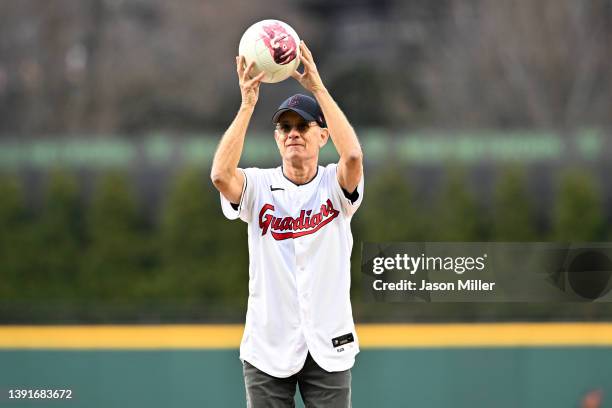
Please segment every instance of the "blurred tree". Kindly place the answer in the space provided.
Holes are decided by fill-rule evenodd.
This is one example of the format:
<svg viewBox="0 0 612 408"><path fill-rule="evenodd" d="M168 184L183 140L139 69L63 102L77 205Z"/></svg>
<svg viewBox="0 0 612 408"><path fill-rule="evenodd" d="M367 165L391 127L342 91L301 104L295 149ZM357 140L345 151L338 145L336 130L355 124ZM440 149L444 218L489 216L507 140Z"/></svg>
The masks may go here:
<svg viewBox="0 0 612 408"><path fill-rule="evenodd" d="M26 270L23 259L30 256L25 235L28 231L29 223L22 186L17 177L6 175L1 175L0 180L0 222L0 257L2 261L0 269L0 299L6 300L18 298L21 286L25 277Z"/></svg>
<svg viewBox="0 0 612 408"><path fill-rule="evenodd" d="M81 286L89 299L135 299L142 294L142 288L147 286L147 280L151 279L152 268L155 264L154 255L150 247L152 239L146 230L133 192L125 174L117 172L113 172L104 175L96 187L87 216L89 244L83 261Z"/></svg>
<svg viewBox="0 0 612 408"><path fill-rule="evenodd" d="M397 165L390 165L389 168L368 179L363 203L356 216L355 226L362 241L369 242L418 241L422 239L423 233L422 215L416 206L412 190L404 175L406 171Z"/></svg>
<svg viewBox="0 0 612 408"><path fill-rule="evenodd" d="M575 170L563 174L554 210L553 229L553 239L560 241L597 241L604 238L604 219L601 195L593 178L588 172Z"/></svg>
<svg viewBox="0 0 612 408"><path fill-rule="evenodd" d="M580 2L569 0L555 0L498 2L485 0L471 1L456 0L450 2L444 19L434 26L439 34L425 49L427 60L423 72L423 83L437 121L452 125L479 127L531 127L566 130L588 125L610 125L609 104L612 84L609 76L612 27L611 23L612 11L607 0Z"/></svg>
<svg viewBox="0 0 612 408"><path fill-rule="evenodd" d="M447 172L447 182L436 202L433 211L429 213L430 217L430 226L427 231L425 241L480 241L486 239L483 228L485 222L482 211L479 207L474 197L468 189L466 183L466 177L461 169L450 167Z"/></svg>
<svg viewBox="0 0 612 408"><path fill-rule="evenodd" d="M335 95L338 102L354 124L358 126L383 126L388 123L387 110L385 100L384 84L388 76L382 70L366 65L358 64L349 68L333 77L329 87L333 95ZM361 86L355 86L357 82Z"/></svg>
<svg viewBox="0 0 612 408"><path fill-rule="evenodd" d="M492 238L497 241L531 241L536 240L535 218L526 187L526 180L522 172L516 168L507 168L498 182L496 191L492 217Z"/></svg>
<svg viewBox="0 0 612 408"><path fill-rule="evenodd" d="M354 244L351 259L351 292L354 306L358 311L362 306L361 267L362 246L363 242L386 242L419 241L423 235L423 227L422 218L416 206L411 187L405 176L405 170L395 163L389 163L385 170L366 177L364 199L360 208L355 215L351 223Z"/></svg>
<svg viewBox="0 0 612 408"><path fill-rule="evenodd" d="M233 58L242 32L253 22L266 18L278 18L289 22L311 47L327 83L357 123L393 125L411 123L473 127L515 127L568 128L611 124L608 109L612 86L609 73L612 29L609 0L555 0L499 2L486 0L400 1L351 3L350 13L343 2L304 0L298 2L218 0L184 0L179 3L156 0L57 0L43 4L35 0L0 2L0 106L0 133L137 132L161 129L189 130L226 127L239 101ZM284 96L296 90L293 80L271 87L262 87L261 112L270 112Z"/></svg>
<svg viewBox="0 0 612 408"><path fill-rule="evenodd" d="M178 297L183 301L206 304L208 308L241 306L246 305L248 281L248 251L246 241L247 232L246 225L239 221L230 222L222 216L218 194L207 181L206 172L196 168L185 169L176 179L176 182L167 200L162 217L161 229L163 265L163 273L158 282L161 291L173 297ZM219 310L220 316L227 311Z"/></svg>
<svg viewBox="0 0 612 408"><path fill-rule="evenodd" d="M29 268L30 272L25 278L24 296L28 297L62 299L77 295L78 278L84 247L84 240L83 209L79 194L77 181L71 173L61 169L54 169L49 176L44 203L35 227L35 246L32 254L23 254L31 264Z"/></svg>

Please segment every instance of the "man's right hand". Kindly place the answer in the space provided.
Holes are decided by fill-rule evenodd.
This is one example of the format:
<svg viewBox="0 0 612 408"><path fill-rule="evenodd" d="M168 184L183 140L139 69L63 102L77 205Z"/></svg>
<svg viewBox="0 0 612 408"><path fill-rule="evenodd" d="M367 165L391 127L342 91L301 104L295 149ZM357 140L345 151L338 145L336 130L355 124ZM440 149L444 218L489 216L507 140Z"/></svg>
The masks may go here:
<svg viewBox="0 0 612 408"><path fill-rule="evenodd" d="M244 56L237 56L236 59L237 69L242 99L242 107L254 108L258 100L260 83L266 73L262 72L253 78L251 73L255 64L253 60L248 66L246 66Z"/></svg>

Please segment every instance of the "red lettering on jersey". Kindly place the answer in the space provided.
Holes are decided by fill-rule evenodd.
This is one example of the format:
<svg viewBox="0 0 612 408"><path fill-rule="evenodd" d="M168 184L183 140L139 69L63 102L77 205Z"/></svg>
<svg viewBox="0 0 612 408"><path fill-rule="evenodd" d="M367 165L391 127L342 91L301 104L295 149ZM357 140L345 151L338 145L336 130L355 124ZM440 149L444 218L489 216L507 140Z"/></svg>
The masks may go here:
<svg viewBox="0 0 612 408"><path fill-rule="evenodd" d="M272 237L276 240L283 240L292 238L296 238L314 233L326 225L339 215L339 211L335 210L330 199L328 199L325 204L321 204L320 212L310 215L312 211L300 210L300 216L296 218L288 217L280 218L273 215L275 207L270 204L265 204L261 209L259 215L259 225L262 231L262 237L270 230Z"/></svg>
<svg viewBox="0 0 612 408"><path fill-rule="evenodd" d="M259 219L259 225L262 230L262 236L266 234L271 223L274 218L272 215L268 214L264 215L267 210L271 210L274 211L274 206L269 204L265 204L262 208L260 212Z"/></svg>

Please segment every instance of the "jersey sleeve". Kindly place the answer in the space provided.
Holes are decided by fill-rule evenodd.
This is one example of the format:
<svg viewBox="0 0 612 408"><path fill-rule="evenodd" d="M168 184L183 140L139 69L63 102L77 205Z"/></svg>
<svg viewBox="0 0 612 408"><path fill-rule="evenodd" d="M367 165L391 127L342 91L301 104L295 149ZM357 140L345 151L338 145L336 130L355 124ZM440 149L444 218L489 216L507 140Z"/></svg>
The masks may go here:
<svg viewBox="0 0 612 408"><path fill-rule="evenodd" d="M338 180L337 173L337 163L327 165L326 169L328 180L334 195L342 204L342 209L345 215L350 217L357 211L363 199L364 189L364 177L363 172L355 192L345 192L342 188Z"/></svg>
<svg viewBox="0 0 612 408"><path fill-rule="evenodd" d="M255 196L257 188L258 169L254 168L249 168L245 169L239 169L243 172L245 180L240 200L240 202L236 205L232 203L220 192L220 196L222 211L226 218L233 220L239 218L246 222L250 221Z"/></svg>

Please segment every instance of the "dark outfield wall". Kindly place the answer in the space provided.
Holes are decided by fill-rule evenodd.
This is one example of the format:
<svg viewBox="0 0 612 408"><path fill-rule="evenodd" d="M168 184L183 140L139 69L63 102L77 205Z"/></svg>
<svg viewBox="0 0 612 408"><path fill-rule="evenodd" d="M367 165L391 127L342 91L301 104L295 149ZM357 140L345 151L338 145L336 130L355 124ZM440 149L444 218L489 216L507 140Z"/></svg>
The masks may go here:
<svg viewBox="0 0 612 408"><path fill-rule="evenodd" d="M516 408L521 407L577 407L582 394L592 389L601 388L604 394L604 407L612 397L612 347L543 348L519 347L520 348L370 349L362 350L353 371L353 407L362 407L470 407ZM82 351L0 350L0 407L148 407L245 407L241 368L237 349L224 350L130 351ZM71 389L74 397L69 401L18 401L8 399L8 389Z"/></svg>

